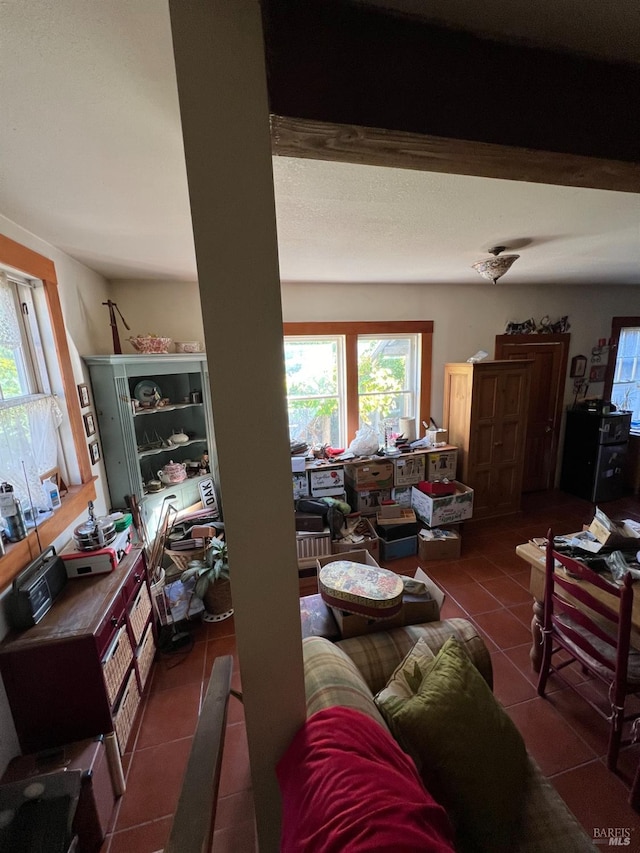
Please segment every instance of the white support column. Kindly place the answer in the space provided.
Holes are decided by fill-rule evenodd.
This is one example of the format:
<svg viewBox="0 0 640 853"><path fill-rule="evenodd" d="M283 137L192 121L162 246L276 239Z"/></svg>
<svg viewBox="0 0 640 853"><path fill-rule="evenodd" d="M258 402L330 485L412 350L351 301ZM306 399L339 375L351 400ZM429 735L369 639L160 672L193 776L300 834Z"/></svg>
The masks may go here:
<svg viewBox="0 0 640 853"><path fill-rule="evenodd" d="M170 0L171 20L212 400L222 502L229 549L232 590L260 851L279 850L280 800L274 765L305 717L297 570L282 339L282 319L266 84L259 0ZM268 488L260 478L261 469L269 472Z"/></svg>

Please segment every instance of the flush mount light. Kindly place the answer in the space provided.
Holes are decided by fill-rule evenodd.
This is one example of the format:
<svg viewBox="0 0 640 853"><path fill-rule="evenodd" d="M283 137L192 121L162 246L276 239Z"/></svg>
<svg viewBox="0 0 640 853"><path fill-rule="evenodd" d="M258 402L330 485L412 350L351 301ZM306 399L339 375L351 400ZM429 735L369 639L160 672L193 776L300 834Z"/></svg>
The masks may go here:
<svg viewBox="0 0 640 853"><path fill-rule="evenodd" d="M512 265L520 256L516 254L500 255L505 250L506 246L497 246L488 250L493 257L476 262L472 266L482 277L494 283L509 270Z"/></svg>

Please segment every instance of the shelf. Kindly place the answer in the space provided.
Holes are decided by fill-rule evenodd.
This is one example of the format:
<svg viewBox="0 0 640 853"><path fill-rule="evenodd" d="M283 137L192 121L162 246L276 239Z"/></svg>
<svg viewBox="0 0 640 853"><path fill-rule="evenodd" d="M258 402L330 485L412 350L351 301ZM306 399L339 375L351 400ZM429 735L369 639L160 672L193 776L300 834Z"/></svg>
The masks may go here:
<svg viewBox="0 0 640 853"><path fill-rule="evenodd" d="M185 403L179 404L169 404L165 406L149 408L143 408L134 410L133 413L134 417L172 411L189 408L198 407L202 407L203 403Z"/></svg>
<svg viewBox="0 0 640 853"><path fill-rule="evenodd" d="M143 458L149 456L170 452L197 443L202 443L208 440L205 438L195 438L186 442L170 445L165 447L155 448L144 451L138 451L138 458Z"/></svg>

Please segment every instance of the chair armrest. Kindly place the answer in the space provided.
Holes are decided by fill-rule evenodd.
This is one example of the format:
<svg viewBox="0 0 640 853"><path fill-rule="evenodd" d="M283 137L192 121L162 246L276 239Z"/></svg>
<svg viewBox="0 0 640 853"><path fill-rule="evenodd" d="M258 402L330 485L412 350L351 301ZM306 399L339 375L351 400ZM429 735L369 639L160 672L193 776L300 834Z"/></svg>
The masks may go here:
<svg viewBox="0 0 640 853"><path fill-rule="evenodd" d="M226 723L228 701L231 690L231 681L233 658L229 655L216 658L194 736L179 798L168 841L164 848L164 853L198 853L211 848L215 818Z"/></svg>

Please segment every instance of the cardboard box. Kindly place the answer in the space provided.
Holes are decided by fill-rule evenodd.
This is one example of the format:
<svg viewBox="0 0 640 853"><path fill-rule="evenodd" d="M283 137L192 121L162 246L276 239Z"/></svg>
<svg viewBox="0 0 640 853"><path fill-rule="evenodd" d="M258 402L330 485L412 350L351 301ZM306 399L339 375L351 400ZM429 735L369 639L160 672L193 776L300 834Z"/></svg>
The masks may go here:
<svg viewBox="0 0 640 853"><path fill-rule="evenodd" d="M413 485L425 479L425 454L416 454L411 456L398 459L394 462L395 467L394 482L395 486L409 485Z"/></svg>
<svg viewBox="0 0 640 853"><path fill-rule="evenodd" d="M416 521L415 511L409 508L403 508L398 505L391 505L391 507L396 506L398 510L394 510L392 515L388 513L389 507L382 506L378 511L376 515L376 524L383 527L391 527L411 523Z"/></svg>
<svg viewBox="0 0 640 853"><path fill-rule="evenodd" d="M309 473L311 497L336 496L343 494L345 489L345 473L343 467L310 470Z"/></svg>
<svg viewBox="0 0 640 853"><path fill-rule="evenodd" d="M603 546L612 547L618 547L631 546L637 543L640 533L636 527L631 525L627 521L615 522L603 516L601 520L595 516L588 529Z"/></svg>
<svg viewBox="0 0 640 853"><path fill-rule="evenodd" d="M337 540L332 540L332 553L337 554L342 554L358 549L363 549L369 552L373 557L377 559L379 552L379 538L371 523L368 518L362 518L360 520L366 527L365 539L361 542L355 543L353 541Z"/></svg>
<svg viewBox="0 0 640 853"><path fill-rule="evenodd" d="M473 509L473 489L455 480L456 492L453 496L433 497L425 494L415 487L412 487L412 506L420 520L430 527L436 527L443 524L449 524L461 521L472 517Z"/></svg>
<svg viewBox="0 0 640 853"><path fill-rule="evenodd" d="M453 449L441 450L435 449L426 453L426 460L425 475L424 479L429 480L455 479L457 466L457 449Z"/></svg>
<svg viewBox="0 0 640 853"><path fill-rule="evenodd" d="M356 491L369 491L373 489L390 489L394 483L394 461L369 461L360 463L350 463L345 465L345 474L347 483Z"/></svg>
<svg viewBox="0 0 640 853"><path fill-rule="evenodd" d="M405 486L403 487L396 487L391 490L391 498L404 508L411 508L411 486Z"/></svg>
<svg viewBox="0 0 640 853"><path fill-rule="evenodd" d="M306 469L306 456L291 456L292 473L304 473Z"/></svg>
<svg viewBox="0 0 640 853"><path fill-rule="evenodd" d="M390 499L391 494L391 490L387 489L364 491L356 491L347 484L347 501L353 512L358 512L369 515L374 515L384 500Z"/></svg>
<svg viewBox="0 0 640 853"><path fill-rule="evenodd" d="M318 573L320 572L321 568L329 563L339 560L344 560L352 562L360 563L377 568L381 568L373 556L365 549L355 549L353 550L344 552L339 554L328 556L322 556L317 558L316 562Z"/></svg>
<svg viewBox="0 0 640 853"><path fill-rule="evenodd" d="M306 473L295 473L292 475L293 485L293 495L295 501L301 498L310 497L308 478Z"/></svg>
<svg viewBox="0 0 640 853"><path fill-rule="evenodd" d="M446 538L424 538L419 532L418 537L418 555L420 559L425 561L434 560L459 559L461 551L461 537L456 531L440 531L446 535ZM434 533L440 528L434 528L433 530L429 529L426 533Z"/></svg>
<svg viewBox="0 0 640 853"><path fill-rule="evenodd" d="M417 568L414 575L414 579L424 584L430 597L419 596L405 592L401 611L396 616L382 620L368 620L364 617L346 613L336 608L330 607L343 639L387 630L405 625L417 624L439 620L441 608L446 595L440 589L421 569Z"/></svg>

